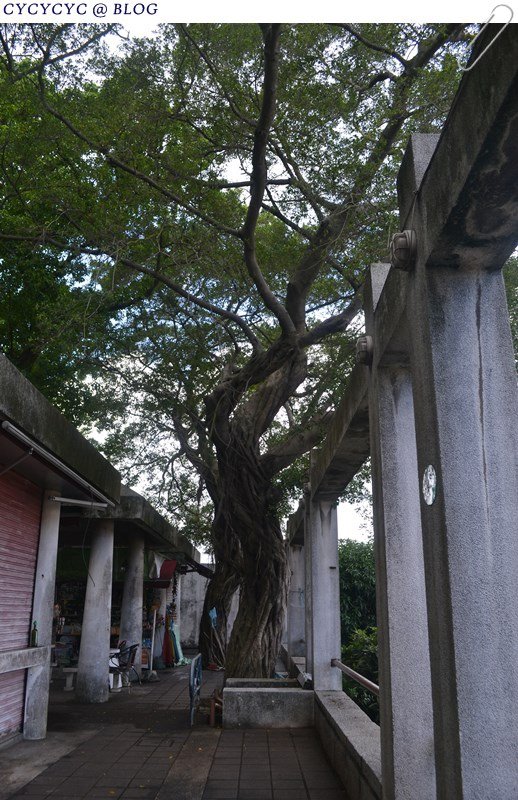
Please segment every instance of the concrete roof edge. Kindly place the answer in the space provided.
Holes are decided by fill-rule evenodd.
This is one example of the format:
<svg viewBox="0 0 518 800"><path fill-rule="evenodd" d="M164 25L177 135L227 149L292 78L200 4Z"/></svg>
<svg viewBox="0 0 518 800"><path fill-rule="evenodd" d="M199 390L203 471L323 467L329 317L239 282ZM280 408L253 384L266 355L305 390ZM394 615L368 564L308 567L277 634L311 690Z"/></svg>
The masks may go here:
<svg viewBox="0 0 518 800"><path fill-rule="evenodd" d="M136 492L124 493L128 490L124 486L119 505L116 509L110 509L103 513L103 516L120 520L127 520L139 526L150 540L156 545L173 549L183 553L191 562L201 563L201 554L185 537L178 533L175 527L154 508L150 502Z"/></svg>
<svg viewBox="0 0 518 800"><path fill-rule="evenodd" d="M72 470L111 500L118 502L120 495L120 474L78 430L33 386L4 355L0 353L0 415L6 419Z"/></svg>

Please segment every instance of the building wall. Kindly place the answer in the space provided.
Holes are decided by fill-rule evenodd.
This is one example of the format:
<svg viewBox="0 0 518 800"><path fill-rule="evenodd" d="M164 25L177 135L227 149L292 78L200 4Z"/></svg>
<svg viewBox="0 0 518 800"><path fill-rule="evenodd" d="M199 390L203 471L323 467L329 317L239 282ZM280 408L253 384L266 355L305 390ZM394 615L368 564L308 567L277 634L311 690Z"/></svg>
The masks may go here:
<svg viewBox="0 0 518 800"><path fill-rule="evenodd" d="M33 592L40 526L42 495L40 488L10 471L0 477L0 651L5 653L27 648L30 638ZM24 668L0 674L0 743L17 734L22 730L26 673Z"/></svg>
<svg viewBox="0 0 518 800"><path fill-rule="evenodd" d="M199 630L208 579L193 571L181 577L181 641L182 647L191 648L198 648L199 642ZM237 614L239 603L239 595L237 591L233 598L228 623L227 635L230 635Z"/></svg>
<svg viewBox="0 0 518 800"><path fill-rule="evenodd" d="M195 572L191 572L181 577L181 597L180 608L181 630L180 629L182 647L187 648L198 648L199 629L207 583L208 579Z"/></svg>

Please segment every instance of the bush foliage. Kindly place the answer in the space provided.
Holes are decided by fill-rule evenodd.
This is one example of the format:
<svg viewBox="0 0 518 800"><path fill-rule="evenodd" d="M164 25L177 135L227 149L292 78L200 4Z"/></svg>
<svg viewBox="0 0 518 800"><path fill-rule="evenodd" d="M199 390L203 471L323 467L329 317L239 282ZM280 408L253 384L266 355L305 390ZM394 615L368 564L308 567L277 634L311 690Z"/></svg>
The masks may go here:
<svg viewBox="0 0 518 800"><path fill-rule="evenodd" d="M352 540L341 540L339 544L341 636L342 646L342 662L374 682L378 682L376 610L374 555L373 541L359 542ZM343 683L344 690L374 721L379 723L379 710L377 698L367 690L344 676Z"/></svg>

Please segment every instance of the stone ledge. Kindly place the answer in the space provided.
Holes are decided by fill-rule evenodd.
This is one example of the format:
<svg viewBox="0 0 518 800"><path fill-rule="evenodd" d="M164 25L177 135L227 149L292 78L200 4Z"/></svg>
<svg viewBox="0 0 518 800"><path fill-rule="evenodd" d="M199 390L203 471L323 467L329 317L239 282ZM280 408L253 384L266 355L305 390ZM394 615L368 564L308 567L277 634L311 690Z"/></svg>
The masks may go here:
<svg viewBox="0 0 518 800"><path fill-rule="evenodd" d="M335 770L339 776L348 794L349 800L380 800L382 796L381 783L381 756L379 727L342 691L316 691L315 696L315 725L325 750Z"/></svg>
<svg viewBox="0 0 518 800"><path fill-rule="evenodd" d="M300 688L243 688L225 687L223 694L223 728L283 728L314 727L314 693Z"/></svg>
<svg viewBox="0 0 518 800"><path fill-rule="evenodd" d="M51 650L50 646L40 646L42 647L24 648L16 650L6 651L0 653L0 674L38 666L45 664L49 659Z"/></svg>

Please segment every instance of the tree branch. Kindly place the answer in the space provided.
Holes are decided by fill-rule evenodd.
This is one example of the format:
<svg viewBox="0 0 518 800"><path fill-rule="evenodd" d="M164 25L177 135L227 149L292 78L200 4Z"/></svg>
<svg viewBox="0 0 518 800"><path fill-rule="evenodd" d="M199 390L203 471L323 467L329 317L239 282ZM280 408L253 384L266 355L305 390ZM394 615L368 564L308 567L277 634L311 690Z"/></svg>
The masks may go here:
<svg viewBox="0 0 518 800"><path fill-rule="evenodd" d="M265 304L276 316L285 334L291 334L295 331L292 321L284 306L277 299L265 280L258 263L256 254L255 231L265 192L267 177L266 152L268 139L275 112L277 83L278 79L279 43L280 25L275 25L263 26L263 35L265 43L265 62L263 88L263 96L260 115L254 133L254 143L252 157L252 169L250 199L242 231L245 261L249 272Z"/></svg>
<svg viewBox="0 0 518 800"><path fill-rule="evenodd" d="M292 185L297 188L306 199L320 222L323 217L322 208L332 211L337 208L337 204L318 194L309 186L293 156L288 150L287 144L282 138L278 129L276 127L275 132L278 142L273 140L271 143L275 154L282 163L286 171L292 178Z"/></svg>
<svg viewBox="0 0 518 800"><path fill-rule="evenodd" d="M332 247L341 239L354 209L370 184L378 169L392 149L405 120L409 114L405 106L418 70L425 67L448 38L455 37L464 26L460 25L449 25L433 37L420 44L416 56L405 64L405 70L394 84L395 89L386 124L365 163L361 168L359 175L347 201L321 222L305 255L301 260L288 285L286 300L286 307L299 332L303 333L305 322L305 304L308 293ZM394 55L390 50L388 55Z"/></svg>
<svg viewBox="0 0 518 800"><path fill-rule="evenodd" d="M337 315L330 317L317 325L305 335L300 337L299 341L302 347L308 347L321 341L331 335L336 333L345 331L349 325L362 308L362 297L359 291L354 298L344 311Z"/></svg>
<svg viewBox="0 0 518 800"><path fill-rule="evenodd" d="M210 188L222 189L239 188L243 187L244 188L252 186L250 179L245 181L227 182L216 182L212 183L203 181L199 182ZM279 185L277 186L290 185L292 184L291 179L268 179L265 183L266 186Z"/></svg>
<svg viewBox="0 0 518 800"><path fill-rule="evenodd" d="M94 151L103 156L110 165L118 168L154 189L169 200L175 203L202 221L220 232L241 239L240 231L220 223L191 204L183 200L176 194L159 183L150 176L132 167L124 162L102 145L97 144L81 131L67 118L47 102L42 71L38 75L40 91L40 99L46 111L59 121L77 138L85 143Z"/></svg>
<svg viewBox="0 0 518 800"><path fill-rule="evenodd" d="M239 326L252 346L255 353L263 349L256 336L243 319L243 318L231 311L224 309L189 292L174 281L161 273L153 269L137 263L127 258L117 258L118 261L131 269L151 276L160 281L170 288L177 294L185 299L215 315L232 321Z"/></svg>
<svg viewBox="0 0 518 800"><path fill-rule="evenodd" d="M286 226L290 228L301 236L306 239L311 240L312 234L308 231L306 231L283 214L278 207L273 197L267 189L266 192L271 203L271 205L267 205L266 203L262 202L262 208L270 214L283 222Z"/></svg>
<svg viewBox="0 0 518 800"><path fill-rule="evenodd" d="M347 31L365 46L370 49L376 52L380 52L394 58L405 68L408 64L407 60L398 53L386 47L373 42L364 37L358 29L351 25L343 23L339 26Z"/></svg>
<svg viewBox="0 0 518 800"><path fill-rule="evenodd" d="M372 76L365 86L358 86L358 91L360 95L364 94L375 86L379 83L388 80L395 82L397 81L397 76L392 72L388 70L383 70L378 73Z"/></svg>
<svg viewBox="0 0 518 800"><path fill-rule="evenodd" d="M215 315L232 321L239 326L252 346L254 353L261 352L263 348L259 341L242 317L228 310L224 309L189 292L177 283L156 270L127 258L114 255L107 249L97 246L76 246L76 251L85 255L106 256L119 263L139 273L148 275L161 282L180 296L197 306ZM4 234L0 232L0 239L8 241L24 241L36 244L49 244L63 251L71 250L70 245L44 233L40 235L28 235Z"/></svg>
<svg viewBox="0 0 518 800"><path fill-rule="evenodd" d="M35 33L33 25L30 25L34 40L36 44L44 54L44 62L46 66L51 66L60 62L66 59L80 54L86 50L93 44L101 39L116 29L116 24L112 23L102 30L88 38L85 42L77 47L66 51L54 57L50 57L50 52L49 47L62 30L55 31L46 48L47 49L43 49ZM0 42L7 59L8 70L16 81L21 80L37 72L41 69L41 64L35 64L30 67L20 72L16 71L14 59L10 50L9 45L2 32L0 30ZM67 26L60 26L63 28Z"/></svg>
<svg viewBox="0 0 518 800"><path fill-rule="evenodd" d="M243 122L251 128L254 128L254 122L243 114L237 106L232 97L226 90L219 80L217 69L208 55L205 51L196 41L191 35L186 25L180 24L178 27L185 38L196 50L201 58L207 66L211 75L236 118Z"/></svg>
<svg viewBox="0 0 518 800"><path fill-rule="evenodd" d="M195 468L202 479L213 502L216 502L218 496L217 489L217 479L211 468L196 450L190 445L187 431L185 429L182 424L181 419L178 414L173 414L172 419L175 432L183 452L189 461Z"/></svg>
<svg viewBox="0 0 518 800"><path fill-rule="evenodd" d="M266 473L272 476L286 468L303 455L321 442L323 436L335 412L328 411L321 414L316 415L310 420L300 425L295 429L290 430L289 434L279 443L273 446L268 452L261 456L260 461Z"/></svg>
<svg viewBox="0 0 518 800"><path fill-rule="evenodd" d="M305 378L307 373L307 356L302 347L294 350L281 366L271 371L258 388L236 412L235 419L243 431L247 432L252 442L256 442L267 429L279 411L285 404Z"/></svg>

